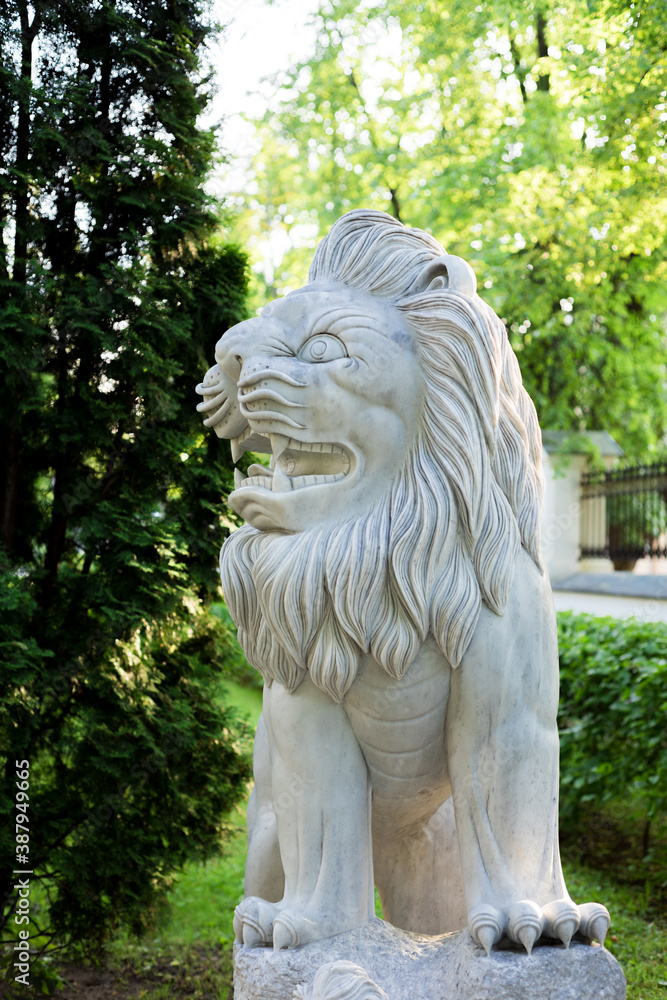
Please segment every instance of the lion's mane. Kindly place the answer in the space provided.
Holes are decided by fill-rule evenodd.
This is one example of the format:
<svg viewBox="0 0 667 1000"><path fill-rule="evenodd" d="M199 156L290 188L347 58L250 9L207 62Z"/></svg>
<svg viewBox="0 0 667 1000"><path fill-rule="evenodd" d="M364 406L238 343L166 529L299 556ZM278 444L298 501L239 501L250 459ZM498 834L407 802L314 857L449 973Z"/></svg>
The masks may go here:
<svg viewBox="0 0 667 1000"><path fill-rule="evenodd" d="M222 548L220 563L223 591L247 657L270 685L275 680L293 691L309 671L312 681L340 702L357 674L362 653L370 653L391 676L403 677L430 632L453 668L459 665L475 629L483 600L499 616L505 609L521 544L541 569L539 533L542 497L541 438L534 406L522 386L519 368L502 323L487 304L446 287L419 293L413 290L424 267L446 252L428 233L408 229L384 212L354 211L341 218L318 246L308 279L338 281L389 300L404 314L417 339L426 391L421 427L407 459L380 502L356 518L294 534L243 527L232 533Z"/></svg>

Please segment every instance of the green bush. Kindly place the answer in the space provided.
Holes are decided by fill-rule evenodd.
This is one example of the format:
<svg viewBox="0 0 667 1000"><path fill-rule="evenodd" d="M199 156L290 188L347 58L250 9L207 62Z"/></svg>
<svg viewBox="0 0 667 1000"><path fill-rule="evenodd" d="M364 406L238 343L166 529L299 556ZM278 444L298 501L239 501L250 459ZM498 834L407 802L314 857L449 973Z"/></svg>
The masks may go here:
<svg viewBox="0 0 667 1000"><path fill-rule="evenodd" d="M602 806L615 800L624 800L641 811L649 821L667 810L667 624L630 620L623 621L567 612L558 614L561 686L559 727L561 739L561 816L565 822L576 820L583 808Z"/></svg>

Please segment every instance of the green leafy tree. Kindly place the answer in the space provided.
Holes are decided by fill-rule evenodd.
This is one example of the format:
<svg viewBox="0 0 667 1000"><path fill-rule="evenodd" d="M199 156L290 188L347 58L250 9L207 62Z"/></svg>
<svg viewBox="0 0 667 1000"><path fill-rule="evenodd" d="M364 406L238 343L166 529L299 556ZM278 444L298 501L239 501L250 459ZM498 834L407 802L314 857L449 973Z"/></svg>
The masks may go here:
<svg viewBox="0 0 667 1000"><path fill-rule="evenodd" d="M29 760L29 866L51 900L48 912L29 926L41 944L40 930L73 940L98 940L119 920L139 926L170 872L188 858L208 856L219 848L223 816L240 796L249 773L240 724L218 701L220 664L230 653L228 631L206 608L217 593L216 556L225 529L220 496L230 485L231 457L202 432L193 389L217 336L244 316L248 263L243 252L219 239L220 218L203 185L215 156L214 135L197 124L211 91L205 49L211 30L203 3L173 0L82 0L55 2L13 0L0 4L0 358L2 369L0 464L1 675L0 736L5 780L0 793L0 892L5 939L14 935L16 851L14 830L17 761Z"/></svg>
<svg viewBox="0 0 667 1000"><path fill-rule="evenodd" d="M432 231L450 251L469 259L477 273L480 291L507 323L527 386L544 427L569 430L606 429L637 459L663 447L667 429L665 319L667 309L665 241L667 222L667 58L667 7L661 2L485 0L390 0L360 4L350 0L327 0L316 15L317 45L312 58L278 79L279 88L258 128L262 147L254 159L256 189L238 195L241 230L258 258L265 257L265 293L271 296L303 281L312 248L336 218L348 209L367 206L389 212L408 224ZM289 252L274 266L279 249L287 233Z"/></svg>

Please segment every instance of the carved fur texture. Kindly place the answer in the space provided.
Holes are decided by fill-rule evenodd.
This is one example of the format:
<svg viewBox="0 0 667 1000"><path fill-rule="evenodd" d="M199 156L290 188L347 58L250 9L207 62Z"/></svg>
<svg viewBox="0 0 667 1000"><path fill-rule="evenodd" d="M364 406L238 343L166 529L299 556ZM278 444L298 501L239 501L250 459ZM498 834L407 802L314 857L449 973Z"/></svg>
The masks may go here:
<svg viewBox="0 0 667 1000"><path fill-rule="evenodd" d="M296 989L293 1000L387 1000L387 993L374 983L361 967L351 962L341 960L322 966L317 972L311 987L301 986Z"/></svg>
<svg viewBox="0 0 667 1000"><path fill-rule="evenodd" d="M425 400L420 428L405 464L387 484L386 495L360 517L294 534L243 527L232 533L222 549L220 567L224 593L248 660L262 672L268 685L275 680L294 691L309 670L314 683L340 702L356 676L362 653L370 653L392 677L403 677L430 631L453 668L459 664L477 625L482 600L499 616L504 612L521 544L540 567L539 533L542 501L541 438L534 406L523 388L518 364L500 319L478 296L469 297L447 286L415 290L426 266L446 252L428 233L408 229L382 212L352 212L337 222L317 250L308 279L341 282L390 301L405 315L417 341L425 387Z"/></svg>

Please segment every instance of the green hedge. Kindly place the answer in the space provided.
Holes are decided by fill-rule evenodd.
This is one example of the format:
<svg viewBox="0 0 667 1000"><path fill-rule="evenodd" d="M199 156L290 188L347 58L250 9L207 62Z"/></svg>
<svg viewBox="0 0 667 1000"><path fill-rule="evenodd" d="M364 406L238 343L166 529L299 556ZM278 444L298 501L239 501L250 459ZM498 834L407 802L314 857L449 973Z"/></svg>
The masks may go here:
<svg viewBox="0 0 667 1000"><path fill-rule="evenodd" d="M576 819L582 810L625 799L650 820L667 810L667 624L597 617L566 612L558 615L561 685L559 723L561 739L561 816L565 822Z"/></svg>

